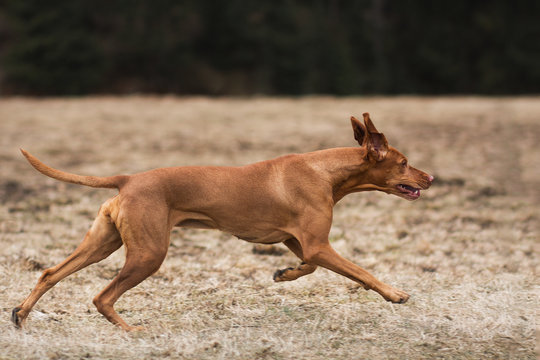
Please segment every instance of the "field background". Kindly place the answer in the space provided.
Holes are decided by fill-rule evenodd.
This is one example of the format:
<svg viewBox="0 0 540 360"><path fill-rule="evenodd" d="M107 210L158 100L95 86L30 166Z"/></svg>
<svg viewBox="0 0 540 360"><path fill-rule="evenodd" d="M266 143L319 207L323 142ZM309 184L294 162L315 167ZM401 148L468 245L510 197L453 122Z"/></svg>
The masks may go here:
<svg viewBox="0 0 540 360"><path fill-rule="evenodd" d="M470 359L479 358L534 359L539 320L538 239L540 184L540 98L424 98L406 97L384 98L214 98L137 97L133 96L60 99L0 99L0 358L120 358L255 359ZM338 252L372 272L378 278L412 294L405 305L391 305L373 292L366 292L348 279L323 269L293 282L273 283L272 272L299 262L281 245L258 248L219 232L174 229L168 256L159 272L123 296L115 306L128 323L146 326L146 332L127 334L110 325L95 309L90 300L112 279L123 264L123 250L59 283L37 303L22 331L14 329L9 320L11 309L26 297L43 270L60 262L76 247L88 229L101 203L116 192L64 184L42 176L29 166L17 150L22 146L50 165L75 173L98 175L138 172L157 167L184 165L240 165L289 153L355 145L348 117L369 111L377 127L415 166L434 175L437 182L414 203L375 192L349 195L336 206L331 241Z"/></svg>

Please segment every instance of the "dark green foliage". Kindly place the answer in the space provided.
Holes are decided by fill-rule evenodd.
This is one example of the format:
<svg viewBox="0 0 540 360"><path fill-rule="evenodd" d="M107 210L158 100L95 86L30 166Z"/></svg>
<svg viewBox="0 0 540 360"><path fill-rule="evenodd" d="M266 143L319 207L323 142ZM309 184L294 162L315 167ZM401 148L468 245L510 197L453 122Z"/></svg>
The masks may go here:
<svg viewBox="0 0 540 360"><path fill-rule="evenodd" d="M34 94L82 94L96 89L102 79L104 59L98 44L98 40L92 33L93 25L89 19L90 9L81 1L53 1L45 3L37 0L28 0L22 1L12 0L6 2L5 12L10 26L9 42L4 51L3 62L6 82L14 92Z"/></svg>
<svg viewBox="0 0 540 360"><path fill-rule="evenodd" d="M477 93L484 94L519 94L540 92L540 39L539 3L531 0L518 2L466 0L457 1L321 0L308 2L280 0L244 1L144 0L95 1L71 0L40 1L34 0L0 0L0 90L4 93L44 94L127 93L133 92L223 94L392 94L412 93L423 94Z"/></svg>

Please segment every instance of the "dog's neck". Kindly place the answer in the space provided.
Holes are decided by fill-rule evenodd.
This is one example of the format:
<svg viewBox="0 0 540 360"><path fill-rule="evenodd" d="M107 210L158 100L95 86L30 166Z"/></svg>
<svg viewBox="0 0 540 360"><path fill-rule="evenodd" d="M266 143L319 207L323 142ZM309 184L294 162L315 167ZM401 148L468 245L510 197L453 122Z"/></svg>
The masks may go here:
<svg viewBox="0 0 540 360"><path fill-rule="evenodd" d="M310 159L313 167L324 177L328 180L332 187L332 194L335 204L345 196L351 193L363 191L380 190L382 189L370 181L369 170L373 167L374 162L368 160L366 154L367 149L359 147L351 147L347 148L335 148L318 151L316 156Z"/></svg>

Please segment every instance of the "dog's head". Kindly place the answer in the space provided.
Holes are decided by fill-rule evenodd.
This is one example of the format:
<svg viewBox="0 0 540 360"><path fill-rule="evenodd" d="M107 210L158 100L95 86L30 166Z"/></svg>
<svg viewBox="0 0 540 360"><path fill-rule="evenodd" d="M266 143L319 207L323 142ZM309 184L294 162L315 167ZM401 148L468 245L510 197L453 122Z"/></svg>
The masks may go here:
<svg viewBox="0 0 540 360"><path fill-rule="evenodd" d="M364 124L354 117L351 118L355 138L362 147L365 148L365 160L369 165L368 180L370 184L374 186L374 189L399 196L408 200L416 200L420 195L420 190L428 189L433 181L433 177L422 171L410 166L406 157L396 149L389 145L383 133L378 132L370 118L368 113L363 113Z"/></svg>

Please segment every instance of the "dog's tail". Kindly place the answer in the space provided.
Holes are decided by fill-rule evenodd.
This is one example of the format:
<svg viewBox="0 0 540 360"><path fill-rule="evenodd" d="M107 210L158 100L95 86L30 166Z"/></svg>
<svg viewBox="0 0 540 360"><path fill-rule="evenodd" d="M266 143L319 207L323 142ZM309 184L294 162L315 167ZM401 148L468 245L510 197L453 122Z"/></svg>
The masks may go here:
<svg viewBox="0 0 540 360"><path fill-rule="evenodd" d="M20 149L22 153L34 168L43 174L55 179L66 182L98 188L119 188L126 183L129 177L125 175L121 175L108 177L84 176L69 173L55 169L46 165L25 150Z"/></svg>

